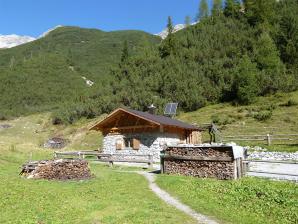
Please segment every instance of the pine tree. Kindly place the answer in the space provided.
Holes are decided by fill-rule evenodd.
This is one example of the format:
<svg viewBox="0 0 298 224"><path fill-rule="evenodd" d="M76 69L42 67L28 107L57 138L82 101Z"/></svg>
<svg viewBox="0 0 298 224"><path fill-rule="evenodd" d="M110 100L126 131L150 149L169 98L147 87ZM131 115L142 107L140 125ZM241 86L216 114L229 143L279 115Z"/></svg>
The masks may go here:
<svg viewBox="0 0 298 224"><path fill-rule="evenodd" d="M275 0L244 0L243 3L244 3L245 13L249 23L254 26L258 24L268 25L272 23L276 20L277 14L275 9L276 7L277 1Z"/></svg>
<svg viewBox="0 0 298 224"><path fill-rule="evenodd" d="M241 8L241 4L240 4L239 0L226 0L224 10L224 15L228 17L238 18L240 13Z"/></svg>
<svg viewBox="0 0 298 224"><path fill-rule="evenodd" d="M212 13L213 16L216 16L220 15L221 11L222 13L222 0L213 0L213 4Z"/></svg>
<svg viewBox="0 0 298 224"><path fill-rule="evenodd" d="M257 78L258 70L255 63L252 63L251 59L246 55L244 55L239 64L237 67L237 73L234 81L233 88L235 92L236 100L241 104L249 104L253 102L258 94L259 94L259 87L257 82Z"/></svg>
<svg viewBox="0 0 298 224"><path fill-rule="evenodd" d="M129 56L128 45L128 43L126 39L123 43L123 46L121 56L121 62L123 63L127 61Z"/></svg>
<svg viewBox="0 0 298 224"><path fill-rule="evenodd" d="M173 34L174 28L171 16L168 16L167 26L168 36Z"/></svg>
<svg viewBox="0 0 298 224"><path fill-rule="evenodd" d="M190 26L191 24L191 20L190 16L186 16L185 18L185 22L184 22L186 27Z"/></svg>
<svg viewBox="0 0 298 224"><path fill-rule="evenodd" d="M199 9L198 13L196 17L196 21L198 21L204 18L208 17L209 13L208 5L207 0L200 0Z"/></svg>
<svg viewBox="0 0 298 224"><path fill-rule="evenodd" d="M169 15L167 23L167 29L168 33L167 37L163 43L163 44L160 48L160 53L162 57L165 57L169 55L174 54L177 52L177 45L176 40L173 34L174 32L174 28L172 20L172 19Z"/></svg>
<svg viewBox="0 0 298 224"><path fill-rule="evenodd" d="M257 64L259 69L261 70L262 74L260 81L263 90L263 94L275 92L279 89L282 76L284 73L284 67L280 59L278 50L274 42L268 33L265 32L260 35L255 45L254 53Z"/></svg>

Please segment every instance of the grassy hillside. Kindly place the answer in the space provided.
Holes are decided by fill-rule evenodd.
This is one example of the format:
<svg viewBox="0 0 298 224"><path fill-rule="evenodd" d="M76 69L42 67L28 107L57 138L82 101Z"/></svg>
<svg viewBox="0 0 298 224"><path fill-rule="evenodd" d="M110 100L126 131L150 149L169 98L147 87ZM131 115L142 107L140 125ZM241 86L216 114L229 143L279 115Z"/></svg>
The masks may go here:
<svg viewBox="0 0 298 224"><path fill-rule="evenodd" d="M0 103L0 115L5 116L9 115L14 116L42 111L47 111L63 107L64 104L70 104L74 102L82 102L92 94L104 88L112 78L109 71L119 63L124 40L128 42L129 53L132 55L138 52L145 41L149 46L158 44L160 41L159 37L140 31L125 31L105 32L94 29L84 29L76 27L59 27L44 37L35 41L9 49L0 50L0 90L1 94ZM92 87L88 87L82 77L84 77L96 83Z"/></svg>
<svg viewBox="0 0 298 224"><path fill-rule="evenodd" d="M274 95L266 97L260 97L256 99L256 102L248 106L233 105L230 103L225 103L210 105L193 112L179 114L178 118L182 120L200 125L215 122L219 127L222 136L228 136L251 135L282 134L298 134L298 91L286 94L278 93ZM288 145L273 145L268 148L275 151L298 151L298 141L294 141ZM237 142L242 144L259 145L263 145L264 142ZM208 142L209 138L207 131L204 135L204 140Z"/></svg>

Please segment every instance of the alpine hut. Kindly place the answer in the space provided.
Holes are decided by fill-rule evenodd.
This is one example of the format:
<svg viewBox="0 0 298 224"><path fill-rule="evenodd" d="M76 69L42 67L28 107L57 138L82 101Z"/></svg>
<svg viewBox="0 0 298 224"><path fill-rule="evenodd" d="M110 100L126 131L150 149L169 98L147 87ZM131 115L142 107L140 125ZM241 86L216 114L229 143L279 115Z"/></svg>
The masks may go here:
<svg viewBox="0 0 298 224"><path fill-rule="evenodd" d="M161 152L166 145L191 144L201 144L201 130L197 127L166 116L156 115L152 113L139 111L126 108L118 108L101 121L94 125L91 130L101 131L104 137L103 142L103 153L112 154L146 155L151 154L153 157L154 161L159 161L160 150Z"/></svg>

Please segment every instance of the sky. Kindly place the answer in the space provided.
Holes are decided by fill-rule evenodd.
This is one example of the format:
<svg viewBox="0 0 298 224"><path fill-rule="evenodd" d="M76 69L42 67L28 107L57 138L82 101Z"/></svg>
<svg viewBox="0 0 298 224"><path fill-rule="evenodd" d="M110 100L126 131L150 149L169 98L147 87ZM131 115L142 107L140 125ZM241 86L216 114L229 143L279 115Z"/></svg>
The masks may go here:
<svg viewBox="0 0 298 224"><path fill-rule="evenodd" d="M174 24L184 23L186 15L194 18L198 10L199 0L0 0L0 34L5 35L9 34L26 35L37 37L49 29L59 25L65 25L77 26L85 28L97 28L105 31L134 29L135 30L142 30L153 34L158 33L164 29L166 25L168 16L172 16Z"/></svg>

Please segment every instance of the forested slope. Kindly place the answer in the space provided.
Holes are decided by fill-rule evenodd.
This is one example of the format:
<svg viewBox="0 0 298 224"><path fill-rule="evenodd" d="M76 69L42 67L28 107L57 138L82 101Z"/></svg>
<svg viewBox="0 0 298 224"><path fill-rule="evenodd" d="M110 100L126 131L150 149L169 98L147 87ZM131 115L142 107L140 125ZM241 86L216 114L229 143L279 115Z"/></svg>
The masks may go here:
<svg viewBox="0 0 298 224"><path fill-rule="evenodd" d="M68 107L68 104L78 103L82 101L92 93L95 89L101 89L110 78L110 70L119 64L124 43L126 41L132 55L138 51L142 43L146 41L150 45L156 45L160 42L160 38L141 31L125 31L105 32L94 29L86 29L75 27L59 27L44 37L30 43L9 49L0 50L0 90L1 94L0 103L0 113L3 116L16 116L29 113ZM84 77L96 83L92 87L88 87L82 77Z"/></svg>
<svg viewBox="0 0 298 224"><path fill-rule="evenodd" d="M81 117L89 118L103 113L107 113L119 106L126 106L136 109L145 110L149 104L154 103L161 112L164 103L171 101L178 102L182 111L193 111L206 105L219 102L232 102L236 104L251 104L257 96L271 95L277 92L290 92L298 89L298 0L277 1L273 0L246 0L241 3L237 0L226 0L223 5L220 1L215 1L212 9L208 10L204 4L199 9L198 20L195 25L186 24L186 28L174 34L171 18L168 19L168 37L161 42L159 38L140 31L127 31L107 32L69 27L56 30L46 37L32 43L0 52L1 66L0 76L1 82L0 89L3 96L0 101L2 113L9 114L17 108L15 115L23 113L49 109L54 112L53 116L55 123L72 122ZM88 89L80 76L85 76L97 84ZM28 84L17 85L19 82ZM31 79L35 81L21 81Z"/></svg>

